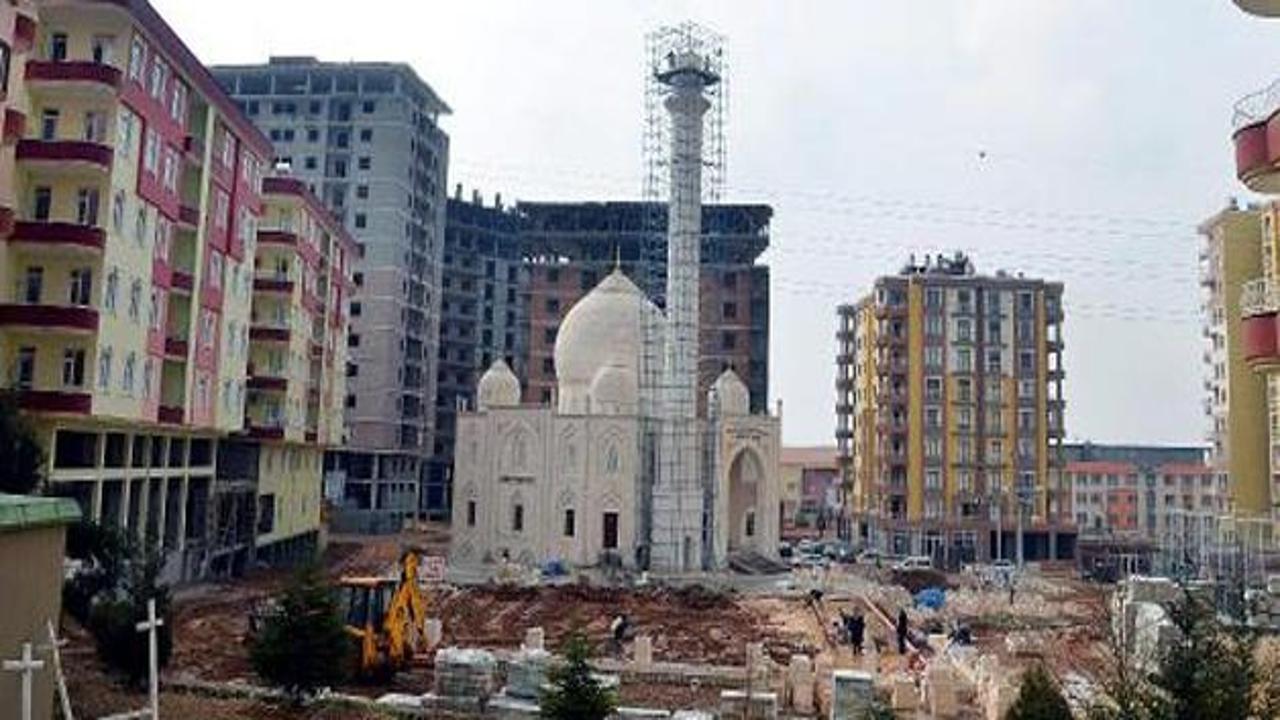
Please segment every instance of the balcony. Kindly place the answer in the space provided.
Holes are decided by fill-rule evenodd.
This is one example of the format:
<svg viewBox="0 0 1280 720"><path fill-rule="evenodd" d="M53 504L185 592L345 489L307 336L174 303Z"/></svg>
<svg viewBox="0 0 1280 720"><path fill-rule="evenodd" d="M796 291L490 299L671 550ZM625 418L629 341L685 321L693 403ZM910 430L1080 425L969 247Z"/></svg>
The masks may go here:
<svg viewBox="0 0 1280 720"><path fill-rule="evenodd" d="M122 74L120 70L107 64L84 61L33 61L27 61L25 75L29 89L63 89L81 96L86 93L99 92L114 94L120 86Z"/></svg>
<svg viewBox="0 0 1280 720"><path fill-rule="evenodd" d="M21 409L33 412L85 415L91 412L92 400L90 394L82 392L54 391L25 389L17 391L17 402Z"/></svg>
<svg viewBox="0 0 1280 720"><path fill-rule="evenodd" d="M287 230L259 230L257 234L258 245L275 245L296 246L298 243L298 237L294 232Z"/></svg>
<svg viewBox="0 0 1280 720"><path fill-rule="evenodd" d="M198 208L185 204L180 204L178 212L178 220L180 225L192 229L197 228L199 224L199 212Z"/></svg>
<svg viewBox="0 0 1280 720"><path fill-rule="evenodd" d="M194 286L194 279L190 272L179 270L173 270L171 274L171 289L175 292L190 294Z"/></svg>
<svg viewBox="0 0 1280 720"><path fill-rule="evenodd" d="M1280 363L1280 345L1277 341L1277 317L1275 313L1250 316L1242 319L1241 324L1242 348L1246 362L1253 368L1272 366Z"/></svg>
<svg viewBox="0 0 1280 720"><path fill-rule="evenodd" d="M254 292L278 293L291 294L294 287L294 282L286 277L255 277L253 281Z"/></svg>
<svg viewBox="0 0 1280 720"><path fill-rule="evenodd" d="M184 137L183 146L184 156L195 165L199 165L203 163L205 146L203 138L189 134Z"/></svg>
<svg viewBox="0 0 1280 720"><path fill-rule="evenodd" d="M1240 304L1242 317L1247 318L1262 315L1275 315L1280 308L1280 289L1269 278L1261 277L1244 282L1241 287Z"/></svg>
<svg viewBox="0 0 1280 720"><path fill-rule="evenodd" d="M169 337L165 339L164 352L166 359L172 359L181 361L185 361L189 356L189 344L186 339L173 337Z"/></svg>
<svg viewBox="0 0 1280 720"><path fill-rule="evenodd" d="M26 125L26 115L22 112L14 108L5 108L3 118L3 134L2 141L4 145L9 145L19 142L25 133Z"/></svg>
<svg viewBox="0 0 1280 720"><path fill-rule="evenodd" d="M282 440L284 437L284 429L282 425L278 424L261 425L255 424L247 424L245 431L248 436L252 438L270 440Z"/></svg>
<svg viewBox="0 0 1280 720"><path fill-rule="evenodd" d="M288 384L287 378L276 375L250 375L246 381L247 388L256 390L273 391L286 391Z"/></svg>
<svg viewBox="0 0 1280 720"><path fill-rule="evenodd" d="M40 140L28 139L18 142L16 156L17 160L24 163L46 165L53 167L65 167L78 170L87 169L94 172L109 173L112 167L113 151L110 146L95 142L71 140Z"/></svg>
<svg viewBox="0 0 1280 720"><path fill-rule="evenodd" d="M159 422L170 424L183 424L184 420L184 408L180 406L164 405L159 405L157 418Z"/></svg>
<svg viewBox="0 0 1280 720"><path fill-rule="evenodd" d="M9 238L9 242L33 245L41 248L60 249L81 253L85 252L97 254L103 250L106 240L105 231L98 227L62 222L36 221L19 221L15 223L13 232Z"/></svg>
<svg viewBox="0 0 1280 720"><path fill-rule="evenodd" d="M252 341L271 342L278 342L289 343L291 333L289 327L279 327L255 325L251 326L249 336Z"/></svg>
<svg viewBox="0 0 1280 720"><path fill-rule="evenodd" d="M1233 0L1234 4L1243 11L1250 14L1262 17L1280 17L1280 0Z"/></svg>
<svg viewBox="0 0 1280 720"><path fill-rule="evenodd" d="M37 331L69 332L78 334L96 332L98 328L98 312L95 308L87 306L71 306L36 304L23 304L9 303L0 305L0 327L15 328Z"/></svg>

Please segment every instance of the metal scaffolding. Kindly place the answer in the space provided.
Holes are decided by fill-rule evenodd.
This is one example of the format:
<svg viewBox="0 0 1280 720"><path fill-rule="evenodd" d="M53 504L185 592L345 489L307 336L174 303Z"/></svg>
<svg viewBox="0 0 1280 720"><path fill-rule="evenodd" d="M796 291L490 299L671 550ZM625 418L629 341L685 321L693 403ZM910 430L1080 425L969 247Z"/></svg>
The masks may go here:
<svg viewBox="0 0 1280 720"><path fill-rule="evenodd" d="M714 493L710 490L705 424L698 416L699 306L703 203L719 200L723 186L725 162L724 125L727 101L726 68L723 37L692 22L658 29L646 37L646 83L643 143L646 231L641 263L641 282L665 313L663 323L647 322L644 328L644 381L650 401L646 405L642 453L647 458L641 504L642 529L654 568L670 571L702 570L712 563Z"/></svg>

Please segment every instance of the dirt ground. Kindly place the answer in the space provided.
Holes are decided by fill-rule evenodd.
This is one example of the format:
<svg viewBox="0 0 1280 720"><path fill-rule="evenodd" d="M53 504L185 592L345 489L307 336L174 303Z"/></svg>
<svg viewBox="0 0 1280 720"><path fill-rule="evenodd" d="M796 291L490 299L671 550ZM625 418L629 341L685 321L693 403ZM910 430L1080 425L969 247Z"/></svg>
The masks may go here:
<svg viewBox="0 0 1280 720"><path fill-rule="evenodd" d="M864 613L868 622L868 645L881 647L874 669L884 674L908 668L911 658L897 654L892 626L885 620L910 603L910 594L887 578L866 576L870 571L861 570L816 610L802 597L709 591L698 587L625 589L574 584L533 588L494 585L439 589L429 598L429 615L442 619L445 645L515 649L529 627L543 627L549 649L557 650L572 631L582 631L594 642L598 654L609 654L608 627L615 614L627 613L638 632L652 635L655 660L741 666L748 642L763 642L768 656L784 667L799 652L813 657L819 678L836 668L869 667L867 655L855 656L847 645L836 643L830 624L843 611ZM974 629L977 647L1015 665L1044 659L1057 673L1074 672L1086 675L1099 637L1092 596L1077 584L1045 580L1042 586L1027 588L1023 601L1011 607L1000 603L1003 593L960 583L948 592L948 607L937 613L909 610L913 627L965 622ZM175 595L174 654L165 675L209 681L256 681L248 661L248 618L255 607L285 586L287 572L263 572L235 581L184 588ZM392 568L404 546L435 553L448 541L440 530L429 530L382 538L331 538L323 563L330 577L352 574L380 574ZM121 689L102 674L87 638L72 631L67 655L73 694L85 717L136 707L146 699ZM356 712L282 708L260 703L167 694L162 699L167 716L292 720L364 717ZM622 684L619 700L626 705L670 708L715 708L719 691L712 687ZM388 692L423 693L432 689L430 659L425 658L384 687L346 687L341 690L372 696ZM1004 639L1011 632L1029 638L1011 650ZM819 703L828 700L820 689Z"/></svg>

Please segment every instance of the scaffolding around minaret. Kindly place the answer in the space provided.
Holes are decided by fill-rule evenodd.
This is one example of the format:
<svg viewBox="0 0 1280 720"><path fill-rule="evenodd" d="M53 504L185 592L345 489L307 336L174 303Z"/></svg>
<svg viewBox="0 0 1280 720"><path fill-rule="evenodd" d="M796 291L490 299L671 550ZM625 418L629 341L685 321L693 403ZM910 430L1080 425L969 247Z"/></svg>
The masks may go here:
<svg viewBox="0 0 1280 720"><path fill-rule="evenodd" d="M727 95L723 38L693 22L656 30L647 37L644 151L645 155L645 196L654 220L647 245L644 282L666 312L661 328L646 329L644 344L646 380L656 399L644 435L652 454L642 516L650 520L646 530L653 568L668 571L706 570L713 566L714 486L707 476L710 466L704 455L711 450L703 435L708 427L698 417L700 255L702 238L701 203L719 199L724 174L724 123ZM666 214L666 241L657 230L663 209Z"/></svg>

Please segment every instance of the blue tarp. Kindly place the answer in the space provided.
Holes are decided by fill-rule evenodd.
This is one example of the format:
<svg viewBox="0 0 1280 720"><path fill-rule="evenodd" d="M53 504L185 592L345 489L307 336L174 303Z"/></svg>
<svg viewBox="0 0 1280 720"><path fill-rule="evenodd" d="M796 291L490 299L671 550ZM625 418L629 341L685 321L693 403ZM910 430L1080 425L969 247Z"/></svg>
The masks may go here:
<svg viewBox="0 0 1280 720"><path fill-rule="evenodd" d="M933 610L939 610L945 603L945 589L938 587L931 587L923 590L916 594L914 598L915 605L918 607L924 607Z"/></svg>

